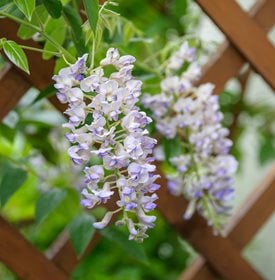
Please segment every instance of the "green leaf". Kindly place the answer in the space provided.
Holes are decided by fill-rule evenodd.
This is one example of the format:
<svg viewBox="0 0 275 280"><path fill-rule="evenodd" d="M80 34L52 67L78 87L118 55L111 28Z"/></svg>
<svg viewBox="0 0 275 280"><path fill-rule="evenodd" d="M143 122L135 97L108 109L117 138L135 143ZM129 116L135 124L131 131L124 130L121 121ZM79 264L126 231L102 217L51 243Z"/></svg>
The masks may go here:
<svg viewBox="0 0 275 280"><path fill-rule="evenodd" d="M261 164L264 164L275 159L275 143L273 135L269 134L265 134L262 139L259 150L259 155L258 153L259 160Z"/></svg>
<svg viewBox="0 0 275 280"><path fill-rule="evenodd" d="M37 202L36 207L35 217L37 222L40 223L47 218L50 213L64 200L66 195L66 191L63 189L53 189L41 195Z"/></svg>
<svg viewBox="0 0 275 280"><path fill-rule="evenodd" d="M98 0L83 0L84 5L91 28L95 34L98 20L98 16L99 6Z"/></svg>
<svg viewBox="0 0 275 280"><path fill-rule="evenodd" d="M75 218L71 223L69 226L69 231L70 239L72 243L74 249L78 257L82 255L92 238L95 232L95 230L92 225L92 224L95 220L93 217L85 213L83 213Z"/></svg>
<svg viewBox="0 0 275 280"><path fill-rule="evenodd" d="M15 166L6 161L0 163L0 194L0 203L1 207L3 207L9 199L19 188L26 181L27 177L27 172L21 168Z"/></svg>
<svg viewBox="0 0 275 280"><path fill-rule="evenodd" d="M67 21L69 24L71 29L72 37L74 43L77 50L78 55L80 56L88 52L88 49L85 44L85 37L82 28L82 21L80 16L77 11L70 6L66 5L63 10L64 16Z"/></svg>
<svg viewBox="0 0 275 280"><path fill-rule="evenodd" d="M10 0L0 0L0 10L4 8L5 8L6 5L10 4Z"/></svg>
<svg viewBox="0 0 275 280"><path fill-rule="evenodd" d="M12 63L13 63L18 67L29 74L29 68L27 58L23 50L18 44L13 41L9 40L3 42L3 49L5 53Z"/></svg>
<svg viewBox="0 0 275 280"><path fill-rule="evenodd" d="M33 15L31 19L30 23L36 26L38 26L42 23L44 23L46 22L49 15L46 9L43 5L40 5L36 7ZM21 38L25 40L27 39L31 39L32 37L36 32L36 31L29 27L24 24L21 24L18 30L17 35Z"/></svg>
<svg viewBox="0 0 275 280"><path fill-rule="evenodd" d="M62 10L62 3L58 0L42 0L42 1L44 5L48 11L52 18L59 18L61 16Z"/></svg>
<svg viewBox="0 0 275 280"><path fill-rule="evenodd" d="M188 9L186 8L188 8L188 4L187 0L175 0L174 2L173 11L176 16L181 17L182 17L187 14Z"/></svg>
<svg viewBox="0 0 275 280"><path fill-rule="evenodd" d="M33 12L35 8L35 0L14 0L14 1L16 5L23 13L27 18L30 21L32 17Z"/></svg>
<svg viewBox="0 0 275 280"><path fill-rule="evenodd" d="M123 232L114 227L110 227L112 228L106 228L102 230L100 230L100 233L105 237L114 242L122 249L131 257L143 263L147 263L147 258L143 249L142 244L139 244L133 241L128 240L128 236Z"/></svg>
<svg viewBox="0 0 275 280"><path fill-rule="evenodd" d="M47 24L45 28L45 32L51 37L59 44L61 45L64 43L66 35L66 27L65 22L63 18L58 18L60 19L50 19ZM54 52L59 51L56 47L56 46L51 43L51 42L47 40L44 46L44 50L47 51ZM47 53L43 53L42 57L44 58L42 59L49 59L54 56L52 55L54 54Z"/></svg>
<svg viewBox="0 0 275 280"><path fill-rule="evenodd" d="M169 139L163 138L162 137L161 142L163 146L166 162L167 160L169 163L169 159L175 156L177 156L182 153L182 150L181 141L179 137L175 137L174 139Z"/></svg>

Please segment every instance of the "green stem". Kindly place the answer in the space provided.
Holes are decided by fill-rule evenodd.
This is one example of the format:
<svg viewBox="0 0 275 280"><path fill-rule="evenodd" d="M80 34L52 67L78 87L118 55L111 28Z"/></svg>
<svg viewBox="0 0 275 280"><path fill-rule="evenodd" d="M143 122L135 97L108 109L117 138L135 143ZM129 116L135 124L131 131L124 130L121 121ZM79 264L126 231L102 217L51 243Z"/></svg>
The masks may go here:
<svg viewBox="0 0 275 280"><path fill-rule="evenodd" d="M93 36L92 46L91 57L91 64L90 68L93 69L94 67L95 50L95 46L96 38L98 36ZM97 29L96 32L97 34Z"/></svg>
<svg viewBox="0 0 275 280"><path fill-rule="evenodd" d="M49 51L41 49L28 46L24 45L20 45L21 48L33 51L35 51L43 53L48 53L53 55L60 56L60 53L51 51Z"/></svg>

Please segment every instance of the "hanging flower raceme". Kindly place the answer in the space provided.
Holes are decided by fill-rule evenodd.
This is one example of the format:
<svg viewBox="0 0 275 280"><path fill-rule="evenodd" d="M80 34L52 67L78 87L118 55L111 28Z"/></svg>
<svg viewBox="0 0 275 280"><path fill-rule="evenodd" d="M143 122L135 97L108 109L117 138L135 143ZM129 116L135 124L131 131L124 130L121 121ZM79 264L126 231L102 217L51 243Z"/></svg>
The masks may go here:
<svg viewBox="0 0 275 280"><path fill-rule="evenodd" d="M144 106L151 109L153 118L156 123L156 127L159 132L168 139L180 138L181 144L179 154L169 159L170 163L175 167L175 172L167 175L169 189L172 194L177 195L184 194L190 203L183 217L187 219L191 217L196 209L203 215L216 230L221 230L224 222L224 216L228 215L231 208L228 203L232 199L233 191L232 185L233 181L232 176L235 172L237 168L237 163L234 157L228 154L232 143L227 137L229 133L228 129L222 127L221 123L223 116L219 109L218 97L212 94L214 86L211 84L204 84L197 87L193 84L200 76L201 69L195 61L195 49L190 47L187 42L181 46L180 50L171 57L168 63L168 75L161 83L161 93L156 95L145 95L142 100ZM163 161L164 154L160 145L156 150L156 158ZM181 69L184 64L186 69L180 76L176 74Z"/></svg>
<svg viewBox="0 0 275 280"><path fill-rule="evenodd" d="M147 237L146 230L153 227L156 217L147 214L156 207L155 201L158 197L154 192L160 187L154 181L159 177L153 173L156 168L152 163L153 159L150 155L157 141L148 136L148 132L145 128L152 120L136 106L141 94L142 81L133 78L131 73L134 66L135 58L129 55L120 56L118 50L112 48L107 51L106 57L101 61L99 67L91 70L86 67L87 54L80 58L74 65L60 70L59 74L53 77L56 83L57 96L61 103L68 103L68 108L65 112L69 117L69 122L63 125L71 131L65 136L73 145L69 148L68 153L75 164L85 166L84 170L86 181L86 186L82 191L83 198L81 204L88 208L92 208L99 204L105 204L116 191L119 197L117 211L107 212L102 221L94 223L94 227L102 229L109 223L114 213L123 211L123 218L115 223L119 225L126 225L130 233L129 239L140 241ZM111 65L116 69L107 77L104 73L105 67Z"/></svg>

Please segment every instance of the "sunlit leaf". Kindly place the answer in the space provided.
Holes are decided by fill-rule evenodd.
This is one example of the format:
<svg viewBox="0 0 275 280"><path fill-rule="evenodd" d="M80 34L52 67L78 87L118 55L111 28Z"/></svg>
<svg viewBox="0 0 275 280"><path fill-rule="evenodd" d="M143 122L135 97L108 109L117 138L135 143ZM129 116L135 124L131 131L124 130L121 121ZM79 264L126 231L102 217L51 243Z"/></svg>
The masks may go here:
<svg viewBox="0 0 275 280"><path fill-rule="evenodd" d="M14 0L14 1L17 6L23 13L27 18L30 21L32 17L33 12L35 8L35 0Z"/></svg>
<svg viewBox="0 0 275 280"><path fill-rule="evenodd" d="M66 27L65 22L63 18L58 18L60 19L50 19L47 24L45 28L46 33L52 38L59 44L62 45L65 39L66 35ZM59 51L56 46L52 44L49 40L47 40L44 46L44 50L47 51L51 52L55 52ZM42 57L44 58L42 59L49 59L54 56L53 55L53 54L45 52Z"/></svg>
<svg viewBox="0 0 275 280"><path fill-rule="evenodd" d="M41 24L43 24L44 25L47 20L48 16L49 16L47 11L46 8L42 5L40 5L35 8L34 13L31 19L30 23L36 26L38 26ZM32 37L36 32L36 31L24 24L21 24L18 30L17 35L21 38L25 40L27 39L31 39Z"/></svg>
<svg viewBox="0 0 275 280"><path fill-rule="evenodd" d="M29 68L27 58L23 50L18 44L13 41L9 40L3 42L3 49L8 58L10 59L12 63L13 63L18 67L29 74Z"/></svg>

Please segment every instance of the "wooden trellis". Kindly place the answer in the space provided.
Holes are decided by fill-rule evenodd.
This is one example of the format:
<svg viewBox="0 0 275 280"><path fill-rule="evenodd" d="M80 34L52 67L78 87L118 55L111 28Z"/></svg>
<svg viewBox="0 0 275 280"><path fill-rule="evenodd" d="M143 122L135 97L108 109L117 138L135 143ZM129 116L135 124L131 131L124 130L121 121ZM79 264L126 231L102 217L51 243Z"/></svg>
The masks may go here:
<svg viewBox="0 0 275 280"><path fill-rule="evenodd" d="M200 255L189 268L181 274L181 279L235 279L263 279L241 255L241 251L274 212L275 208L275 165L262 182L247 199L232 218L228 225L226 238L213 236L212 231L206 224L204 220L198 216L193 217L190 221L182 221L182 215L183 209L187 203L183 198L174 197L168 194L165 179L160 180L162 187L159 193L158 208L166 219L197 251ZM216 84L216 93L221 92L225 84L230 78L238 76L240 70L247 61L253 70L261 75L271 87L275 90L275 50L267 38L267 33L275 23L275 0L259 0L249 13L244 12L233 0L196 0L200 6L225 34L228 41L221 46L216 54L205 67L201 82L211 82ZM65 231L56 241L46 254L39 251L2 217L0 217L0 260L22 279L44 280L53 279L59 280L67 279L79 261L76 256ZM7 64L0 74L0 120L17 105L19 100L31 86L43 90L51 81L52 70L54 65L54 61L43 61L40 55L35 53L28 53L31 72L29 77L10 64ZM6 19L0 19L0 37L5 37L23 44L38 47L34 41L23 41L16 37L18 25ZM97 232L87 249L86 254L97 244L101 237ZM64 109L53 96L50 101L60 110ZM112 201L108 207L113 208Z"/></svg>

